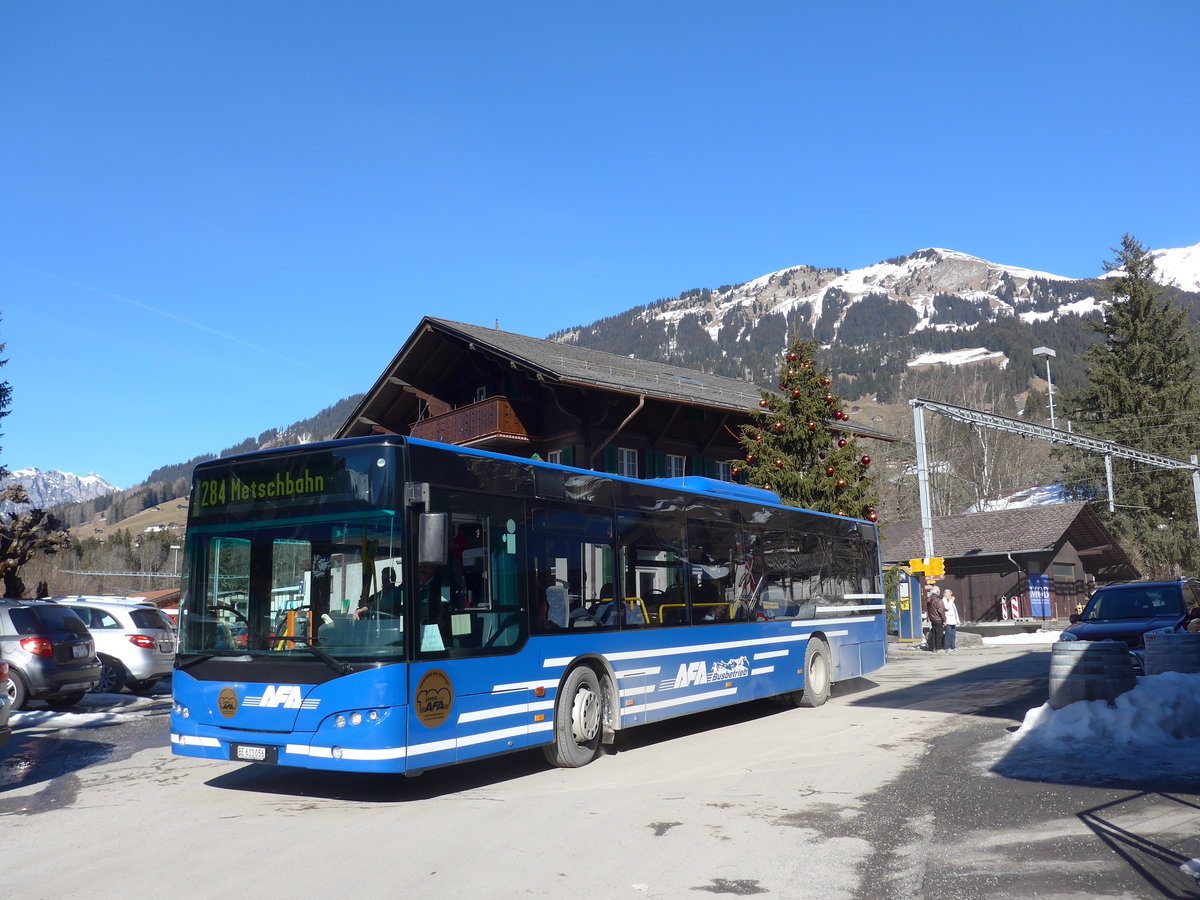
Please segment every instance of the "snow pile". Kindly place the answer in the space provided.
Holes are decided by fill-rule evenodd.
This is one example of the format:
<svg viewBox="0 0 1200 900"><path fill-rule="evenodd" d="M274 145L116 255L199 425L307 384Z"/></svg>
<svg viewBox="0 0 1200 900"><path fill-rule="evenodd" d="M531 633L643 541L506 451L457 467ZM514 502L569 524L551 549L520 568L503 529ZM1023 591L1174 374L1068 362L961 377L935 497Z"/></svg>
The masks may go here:
<svg viewBox="0 0 1200 900"><path fill-rule="evenodd" d="M1033 644L1051 644L1059 641L1062 631L1060 630L998 635L983 637L982 641L984 645L1010 645Z"/></svg>
<svg viewBox="0 0 1200 900"><path fill-rule="evenodd" d="M1018 730L1004 739L1006 753L992 768L1004 776L1065 783L1104 784L1200 783L1200 674L1171 673L1139 678L1135 688L1119 696L1111 705L1106 700L1078 701L1056 711L1047 703L1028 712Z"/></svg>
<svg viewBox="0 0 1200 900"><path fill-rule="evenodd" d="M1078 701L1055 711L1048 703L1028 712L1021 727L1011 738L1017 743L1031 741L1045 748L1066 742L1098 743L1124 747L1161 745L1200 737L1200 675L1171 672L1142 678L1135 688L1117 697L1112 706L1105 700ZM1192 761L1200 763L1200 753Z"/></svg>

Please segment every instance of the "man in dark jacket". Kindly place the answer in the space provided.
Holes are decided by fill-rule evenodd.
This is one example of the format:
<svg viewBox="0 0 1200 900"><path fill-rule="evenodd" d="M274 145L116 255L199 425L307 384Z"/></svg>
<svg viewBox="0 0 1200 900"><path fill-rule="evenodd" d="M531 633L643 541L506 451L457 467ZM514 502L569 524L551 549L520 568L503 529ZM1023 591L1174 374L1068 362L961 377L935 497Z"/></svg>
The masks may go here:
<svg viewBox="0 0 1200 900"><path fill-rule="evenodd" d="M930 623L928 646L932 652L941 652L944 648L944 628L946 620L945 606L941 597L940 589L936 585L931 585L926 588L925 603L925 611Z"/></svg>

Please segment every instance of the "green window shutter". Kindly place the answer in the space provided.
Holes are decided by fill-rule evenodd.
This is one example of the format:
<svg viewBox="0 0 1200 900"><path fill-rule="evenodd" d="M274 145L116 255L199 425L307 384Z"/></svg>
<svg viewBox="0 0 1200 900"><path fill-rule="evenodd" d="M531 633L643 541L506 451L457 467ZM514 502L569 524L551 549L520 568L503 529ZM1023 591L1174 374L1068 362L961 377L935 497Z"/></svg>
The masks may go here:
<svg viewBox="0 0 1200 900"><path fill-rule="evenodd" d="M563 446L561 450L561 461L563 465L570 466L574 465L574 445Z"/></svg>
<svg viewBox="0 0 1200 900"><path fill-rule="evenodd" d="M646 478L656 478L663 477L666 473L666 454L661 451L651 449L646 450Z"/></svg>
<svg viewBox="0 0 1200 900"><path fill-rule="evenodd" d="M618 465L617 452L617 448L611 444L604 448L604 472L616 474Z"/></svg>

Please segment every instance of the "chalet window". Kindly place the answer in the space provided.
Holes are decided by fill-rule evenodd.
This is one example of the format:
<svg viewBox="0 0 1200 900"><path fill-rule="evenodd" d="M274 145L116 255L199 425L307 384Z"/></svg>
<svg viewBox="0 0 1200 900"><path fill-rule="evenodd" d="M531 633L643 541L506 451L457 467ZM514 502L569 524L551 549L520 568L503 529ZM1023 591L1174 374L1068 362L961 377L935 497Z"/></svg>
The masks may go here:
<svg viewBox="0 0 1200 900"><path fill-rule="evenodd" d="M714 463L715 477L722 481L731 482L733 479L731 467L730 463L719 461Z"/></svg>
<svg viewBox="0 0 1200 900"><path fill-rule="evenodd" d="M480 385L475 388L474 398L474 402L479 402L487 398L487 389L486 385Z"/></svg>
<svg viewBox="0 0 1200 900"><path fill-rule="evenodd" d="M617 474L634 478L638 477L638 462L637 451L629 448L617 448Z"/></svg>
<svg viewBox="0 0 1200 900"><path fill-rule="evenodd" d="M666 454L666 477L671 478L678 478L685 476L686 463L686 459L683 455L670 454Z"/></svg>
<svg viewBox="0 0 1200 900"><path fill-rule="evenodd" d="M1074 566L1069 564L1056 563L1052 565L1052 573L1054 577L1073 580L1075 576Z"/></svg>
<svg viewBox="0 0 1200 900"><path fill-rule="evenodd" d="M548 451L546 455L546 461L553 464L562 464L562 449L556 450Z"/></svg>

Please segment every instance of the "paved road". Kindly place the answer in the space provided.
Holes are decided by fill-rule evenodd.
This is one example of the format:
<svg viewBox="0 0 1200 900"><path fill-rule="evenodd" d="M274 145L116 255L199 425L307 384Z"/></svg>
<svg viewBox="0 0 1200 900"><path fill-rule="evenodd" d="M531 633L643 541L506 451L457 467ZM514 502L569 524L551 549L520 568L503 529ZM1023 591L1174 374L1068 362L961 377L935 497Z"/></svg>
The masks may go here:
<svg viewBox="0 0 1200 900"><path fill-rule="evenodd" d="M940 656L900 649L882 672L837 686L833 700L820 710L785 709L767 702L628 732L616 750L582 770L550 770L534 752L403 778L322 775L171 757L166 747L165 698L140 701L123 694L111 727L71 730L31 738L23 725L0 766L0 811L6 826L5 880L30 897L207 897L270 892L271 897L492 897L691 898L713 894L797 898L1200 897L1200 890L1177 870L1179 861L1200 854L1200 801L1196 784L1131 788L1052 784L1002 777L990 771L1026 711L1045 702L1049 654L1043 647L973 649Z"/></svg>

